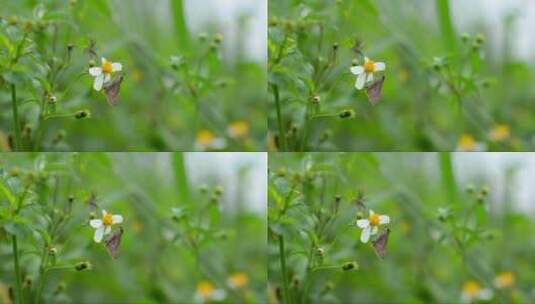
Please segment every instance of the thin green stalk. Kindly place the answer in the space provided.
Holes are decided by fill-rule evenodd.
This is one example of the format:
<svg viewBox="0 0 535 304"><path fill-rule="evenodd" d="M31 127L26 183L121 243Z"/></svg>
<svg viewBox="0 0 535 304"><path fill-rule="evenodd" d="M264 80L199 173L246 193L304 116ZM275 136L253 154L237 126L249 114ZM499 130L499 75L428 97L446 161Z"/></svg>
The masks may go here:
<svg viewBox="0 0 535 304"><path fill-rule="evenodd" d="M287 149L287 145L286 138L283 125L281 112L280 101L280 97L278 87L276 84L272 85L274 98L276 107L277 119L278 126L279 132L279 142L281 146L281 151L286 151Z"/></svg>
<svg viewBox="0 0 535 304"><path fill-rule="evenodd" d="M19 264L19 256L18 249L17 238L14 234L12 237L12 246L14 262L14 268L16 283L15 281L16 295L15 303L23 303L22 284L20 269Z"/></svg>
<svg viewBox="0 0 535 304"><path fill-rule="evenodd" d="M41 257L41 264L39 270L39 281L35 296L34 303L36 303L37 304L41 302L42 293L43 291L46 277L46 273L47 269L46 268L48 263L48 259L49 255L48 254L47 246L46 245L43 247L43 251Z"/></svg>
<svg viewBox="0 0 535 304"><path fill-rule="evenodd" d="M309 124L310 118L309 119L310 105L310 101L307 101L307 105L306 105L304 121L303 133L300 150L304 152L307 147L308 135Z"/></svg>
<svg viewBox="0 0 535 304"><path fill-rule="evenodd" d="M19 122L18 109L16 93L16 87L13 83L11 86L12 103L13 119L14 123L15 141L15 151L19 151L21 148L21 141L20 126Z"/></svg>
<svg viewBox="0 0 535 304"><path fill-rule="evenodd" d="M451 158L451 154L447 152L443 152L439 154L439 161L440 165L442 182L447 190L448 199L452 204L457 204L457 187L453 170L453 166Z"/></svg>
<svg viewBox="0 0 535 304"><path fill-rule="evenodd" d="M289 304L290 302L289 293L288 280L286 268L285 252L284 247L284 240L282 235L279 235L279 252L281 267L281 272L283 284L283 296L284 302L285 304Z"/></svg>
<svg viewBox="0 0 535 304"><path fill-rule="evenodd" d="M455 52L456 48L456 39L455 32L452 21L450 10L449 0L436 0L436 6L439 23L444 45L449 52Z"/></svg>
<svg viewBox="0 0 535 304"><path fill-rule="evenodd" d="M189 184L185 165L184 156L182 152L178 152L173 154L173 165L175 177L175 182L177 187L178 193L178 197L180 201L180 204L184 204L188 203L190 199L190 195Z"/></svg>

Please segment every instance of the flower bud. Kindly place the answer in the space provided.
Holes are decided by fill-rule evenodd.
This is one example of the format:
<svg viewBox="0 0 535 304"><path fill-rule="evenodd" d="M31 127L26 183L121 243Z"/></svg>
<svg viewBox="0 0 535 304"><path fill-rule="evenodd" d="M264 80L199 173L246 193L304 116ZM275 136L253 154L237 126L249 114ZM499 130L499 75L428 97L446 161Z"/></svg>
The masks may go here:
<svg viewBox="0 0 535 304"><path fill-rule="evenodd" d="M222 186L219 185L215 187L214 190L214 194L217 196L221 196L223 194L223 190L224 191Z"/></svg>
<svg viewBox="0 0 535 304"><path fill-rule="evenodd" d="M64 282L60 282L56 287L56 289L54 291L54 295L57 295L64 291L66 287Z"/></svg>
<svg viewBox="0 0 535 304"><path fill-rule="evenodd" d="M342 270L345 271L358 270L359 267L357 262L353 261L352 262L348 262L346 263L342 266Z"/></svg>
<svg viewBox="0 0 535 304"><path fill-rule="evenodd" d="M206 194L208 191L208 186L205 184L201 185L199 188L199 192L202 194Z"/></svg>
<svg viewBox="0 0 535 304"><path fill-rule="evenodd" d="M8 25L13 26L14 26L18 25L19 21L17 16L9 16L7 19L7 21Z"/></svg>
<svg viewBox="0 0 535 304"><path fill-rule="evenodd" d="M32 281L31 277L27 276L26 276L23 283L23 288L26 289L31 289L32 287Z"/></svg>
<svg viewBox="0 0 535 304"><path fill-rule="evenodd" d="M95 60L91 59L88 64L89 64L89 67L95 67L96 65L96 64Z"/></svg>
<svg viewBox="0 0 535 304"><path fill-rule="evenodd" d="M90 270L92 267L91 263L87 261L82 261L84 262L80 262L75 265L75 270L78 271Z"/></svg>
<svg viewBox="0 0 535 304"><path fill-rule="evenodd" d="M57 97L54 95L49 95L47 99L47 102L50 104L55 104L57 101Z"/></svg>
<svg viewBox="0 0 535 304"><path fill-rule="evenodd" d="M463 43L468 43L471 37L468 33L464 33L461 35L461 39Z"/></svg>
<svg viewBox="0 0 535 304"><path fill-rule="evenodd" d="M57 254L57 249L54 247L49 247L48 252L49 255L52 256L56 256Z"/></svg>
<svg viewBox="0 0 535 304"><path fill-rule="evenodd" d="M90 113L89 110L81 110L77 112L76 112L74 116L77 119L84 119L90 117Z"/></svg>
<svg viewBox="0 0 535 304"><path fill-rule="evenodd" d="M477 45L481 45L484 44L486 39L485 38L482 34L477 34L475 38L475 40L474 40Z"/></svg>
<svg viewBox="0 0 535 304"><path fill-rule="evenodd" d="M199 34L198 37L199 41L201 42L205 42L207 40L208 36L208 34L204 32L203 32Z"/></svg>
<svg viewBox="0 0 535 304"><path fill-rule="evenodd" d="M315 104L319 104L321 100L320 96L316 95L312 97L312 102Z"/></svg>
<svg viewBox="0 0 535 304"><path fill-rule="evenodd" d="M325 252L324 253L324 249L321 247L317 247L319 248L316 248L315 252L318 257L323 257Z"/></svg>
<svg viewBox="0 0 535 304"><path fill-rule="evenodd" d="M332 47L334 51L337 51L339 47L339 44L338 43L334 43Z"/></svg>
<svg viewBox="0 0 535 304"><path fill-rule="evenodd" d="M352 110L344 110L338 113L339 118L344 119L349 119L355 117L355 112Z"/></svg>
<svg viewBox="0 0 535 304"><path fill-rule="evenodd" d="M215 35L214 38L214 43L219 44L221 44L222 43L224 38L222 34L219 33Z"/></svg>

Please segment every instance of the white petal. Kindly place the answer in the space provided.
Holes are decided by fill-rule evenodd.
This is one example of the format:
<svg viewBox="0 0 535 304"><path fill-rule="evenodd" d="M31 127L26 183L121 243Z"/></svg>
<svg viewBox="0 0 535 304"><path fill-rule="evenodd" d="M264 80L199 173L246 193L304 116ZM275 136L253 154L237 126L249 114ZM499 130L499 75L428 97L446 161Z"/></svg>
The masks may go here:
<svg viewBox="0 0 535 304"><path fill-rule="evenodd" d="M363 229L369 226L369 221L366 219L360 219L359 221L358 219L356 223L358 227Z"/></svg>
<svg viewBox="0 0 535 304"><path fill-rule="evenodd" d="M102 68L98 67L93 67L89 69L89 74L92 76L96 77L100 75L101 73L102 75Z"/></svg>
<svg viewBox="0 0 535 304"><path fill-rule="evenodd" d="M112 71L114 72L121 71L122 69L122 64L120 63L112 63Z"/></svg>
<svg viewBox="0 0 535 304"><path fill-rule="evenodd" d="M391 221L390 220L389 216L385 215L380 215L379 218L379 223L382 224L387 224Z"/></svg>
<svg viewBox="0 0 535 304"><path fill-rule="evenodd" d="M102 211L102 215L104 216L108 213L107 212L104 208Z"/></svg>
<svg viewBox="0 0 535 304"><path fill-rule="evenodd" d="M387 68L386 67L385 63L381 62L376 62L374 65L374 70L377 71L383 71Z"/></svg>
<svg viewBox="0 0 535 304"><path fill-rule="evenodd" d="M352 66L350 69L351 73L355 74L353 75L358 75L363 73L364 71L364 70L363 66Z"/></svg>
<svg viewBox="0 0 535 304"><path fill-rule="evenodd" d="M101 242L102 239L104 234L104 226L102 226L97 229L96 230L94 236L94 241L98 243Z"/></svg>
<svg viewBox="0 0 535 304"><path fill-rule="evenodd" d="M369 211L369 215L373 215L376 213L374 211L370 209Z"/></svg>
<svg viewBox="0 0 535 304"><path fill-rule="evenodd" d="M98 228L102 226L102 220L98 219L91 219L89 223L91 227L96 228Z"/></svg>
<svg viewBox="0 0 535 304"><path fill-rule="evenodd" d="M370 235L370 229L371 231L370 227L366 227L368 228L363 229L361 233L361 239L360 237L361 242L365 243L368 242Z"/></svg>
<svg viewBox="0 0 535 304"><path fill-rule="evenodd" d="M107 83L111 81L111 75L109 74L105 74L104 77L104 83Z"/></svg>
<svg viewBox="0 0 535 304"><path fill-rule="evenodd" d="M355 86L357 90L361 90L364 86L366 78L366 74L364 73L360 73L362 74L358 75Z"/></svg>
<svg viewBox="0 0 535 304"><path fill-rule="evenodd" d="M376 226L374 226L371 231L371 235L374 235L378 233L378 227Z"/></svg>
<svg viewBox="0 0 535 304"><path fill-rule="evenodd" d="M367 74L367 78L366 82L372 82L374 78L373 73L369 73Z"/></svg>
<svg viewBox="0 0 535 304"><path fill-rule="evenodd" d="M491 289L486 288L481 290L480 289L478 296L479 299L482 300L486 301L489 300L493 297L493 293Z"/></svg>
<svg viewBox="0 0 535 304"><path fill-rule="evenodd" d="M217 138L215 139L214 139L210 146L211 148L216 149L223 149L226 145L226 140L223 138Z"/></svg>
<svg viewBox="0 0 535 304"><path fill-rule="evenodd" d="M218 289L214 290L212 295L211 298L212 300L216 301L220 301L224 300L224 299L226 295L225 290L221 289Z"/></svg>
<svg viewBox="0 0 535 304"><path fill-rule="evenodd" d="M111 233L111 226L106 226L104 231L104 235L106 235L110 233Z"/></svg>
<svg viewBox="0 0 535 304"><path fill-rule="evenodd" d="M104 76L105 75L101 74L95 78L94 84L93 88L97 91L100 91L102 88L104 81ZM103 212L105 212L104 210Z"/></svg>
<svg viewBox="0 0 535 304"><path fill-rule="evenodd" d="M367 57L364 58L365 62L365 63L369 61L369 58Z"/></svg>
<svg viewBox="0 0 535 304"><path fill-rule="evenodd" d="M112 218L112 223L114 224L118 224L123 222L123 217L120 215L113 215Z"/></svg>
<svg viewBox="0 0 535 304"><path fill-rule="evenodd" d="M106 58L102 57L101 58L101 63L103 64L107 61Z"/></svg>

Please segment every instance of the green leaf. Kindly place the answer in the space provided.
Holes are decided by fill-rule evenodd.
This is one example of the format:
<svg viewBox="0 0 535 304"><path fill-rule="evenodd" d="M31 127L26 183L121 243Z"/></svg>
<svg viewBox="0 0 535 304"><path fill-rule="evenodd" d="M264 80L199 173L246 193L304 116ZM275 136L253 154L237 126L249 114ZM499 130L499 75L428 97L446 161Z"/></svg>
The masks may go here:
<svg viewBox="0 0 535 304"><path fill-rule="evenodd" d="M190 195L189 190L189 185L185 166L183 153L178 152L173 154L173 163L175 176L175 180L179 197L180 203L184 203L189 202Z"/></svg>
<svg viewBox="0 0 535 304"><path fill-rule="evenodd" d="M7 198L12 208L16 208L16 198L15 196L7 186L3 182L0 182L0 194L3 194L4 197Z"/></svg>
<svg viewBox="0 0 535 304"><path fill-rule="evenodd" d="M185 19L184 6L182 0L172 0L170 3L173 16L174 27L174 31L177 42L179 49L183 50L188 49L189 45L189 34L186 23Z"/></svg>

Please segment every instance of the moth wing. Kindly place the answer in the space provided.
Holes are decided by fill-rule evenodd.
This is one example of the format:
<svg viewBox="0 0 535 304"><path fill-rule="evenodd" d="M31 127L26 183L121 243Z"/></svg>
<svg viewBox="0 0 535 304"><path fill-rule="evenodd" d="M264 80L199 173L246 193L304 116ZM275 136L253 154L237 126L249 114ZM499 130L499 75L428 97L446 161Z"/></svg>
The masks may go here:
<svg viewBox="0 0 535 304"><path fill-rule="evenodd" d="M386 256L387 252L386 250L390 229L387 228L373 243L373 247L377 255L383 260Z"/></svg>
<svg viewBox="0 0 535 304"><path fill-rule="evenodd" d="M119 257L119 253L120 253L119 249L122 237L124 230L122 227L118 227L120 228L114 232L111 237L110 237L105 241L105 245L107 249L109 254L115 259Z"/></svg>
<svg viewBox="0 0 535 304"><path fill-rule="evenodd" d="M367 87L367 95L369 100L372 105L375 105L380 101L383 84L385 80L385 76L382 76L382 77L373 82L370 86Z"/></svg>
<svg viewBox="0 0 535 304"><path fill-rule="evenodd" d="M117 99L120 92L121 83L122 83L124 76L119 76L121 77L117 78L104 88L105 93L107 100L110 105L115 106L117 103Z"/></svg>

